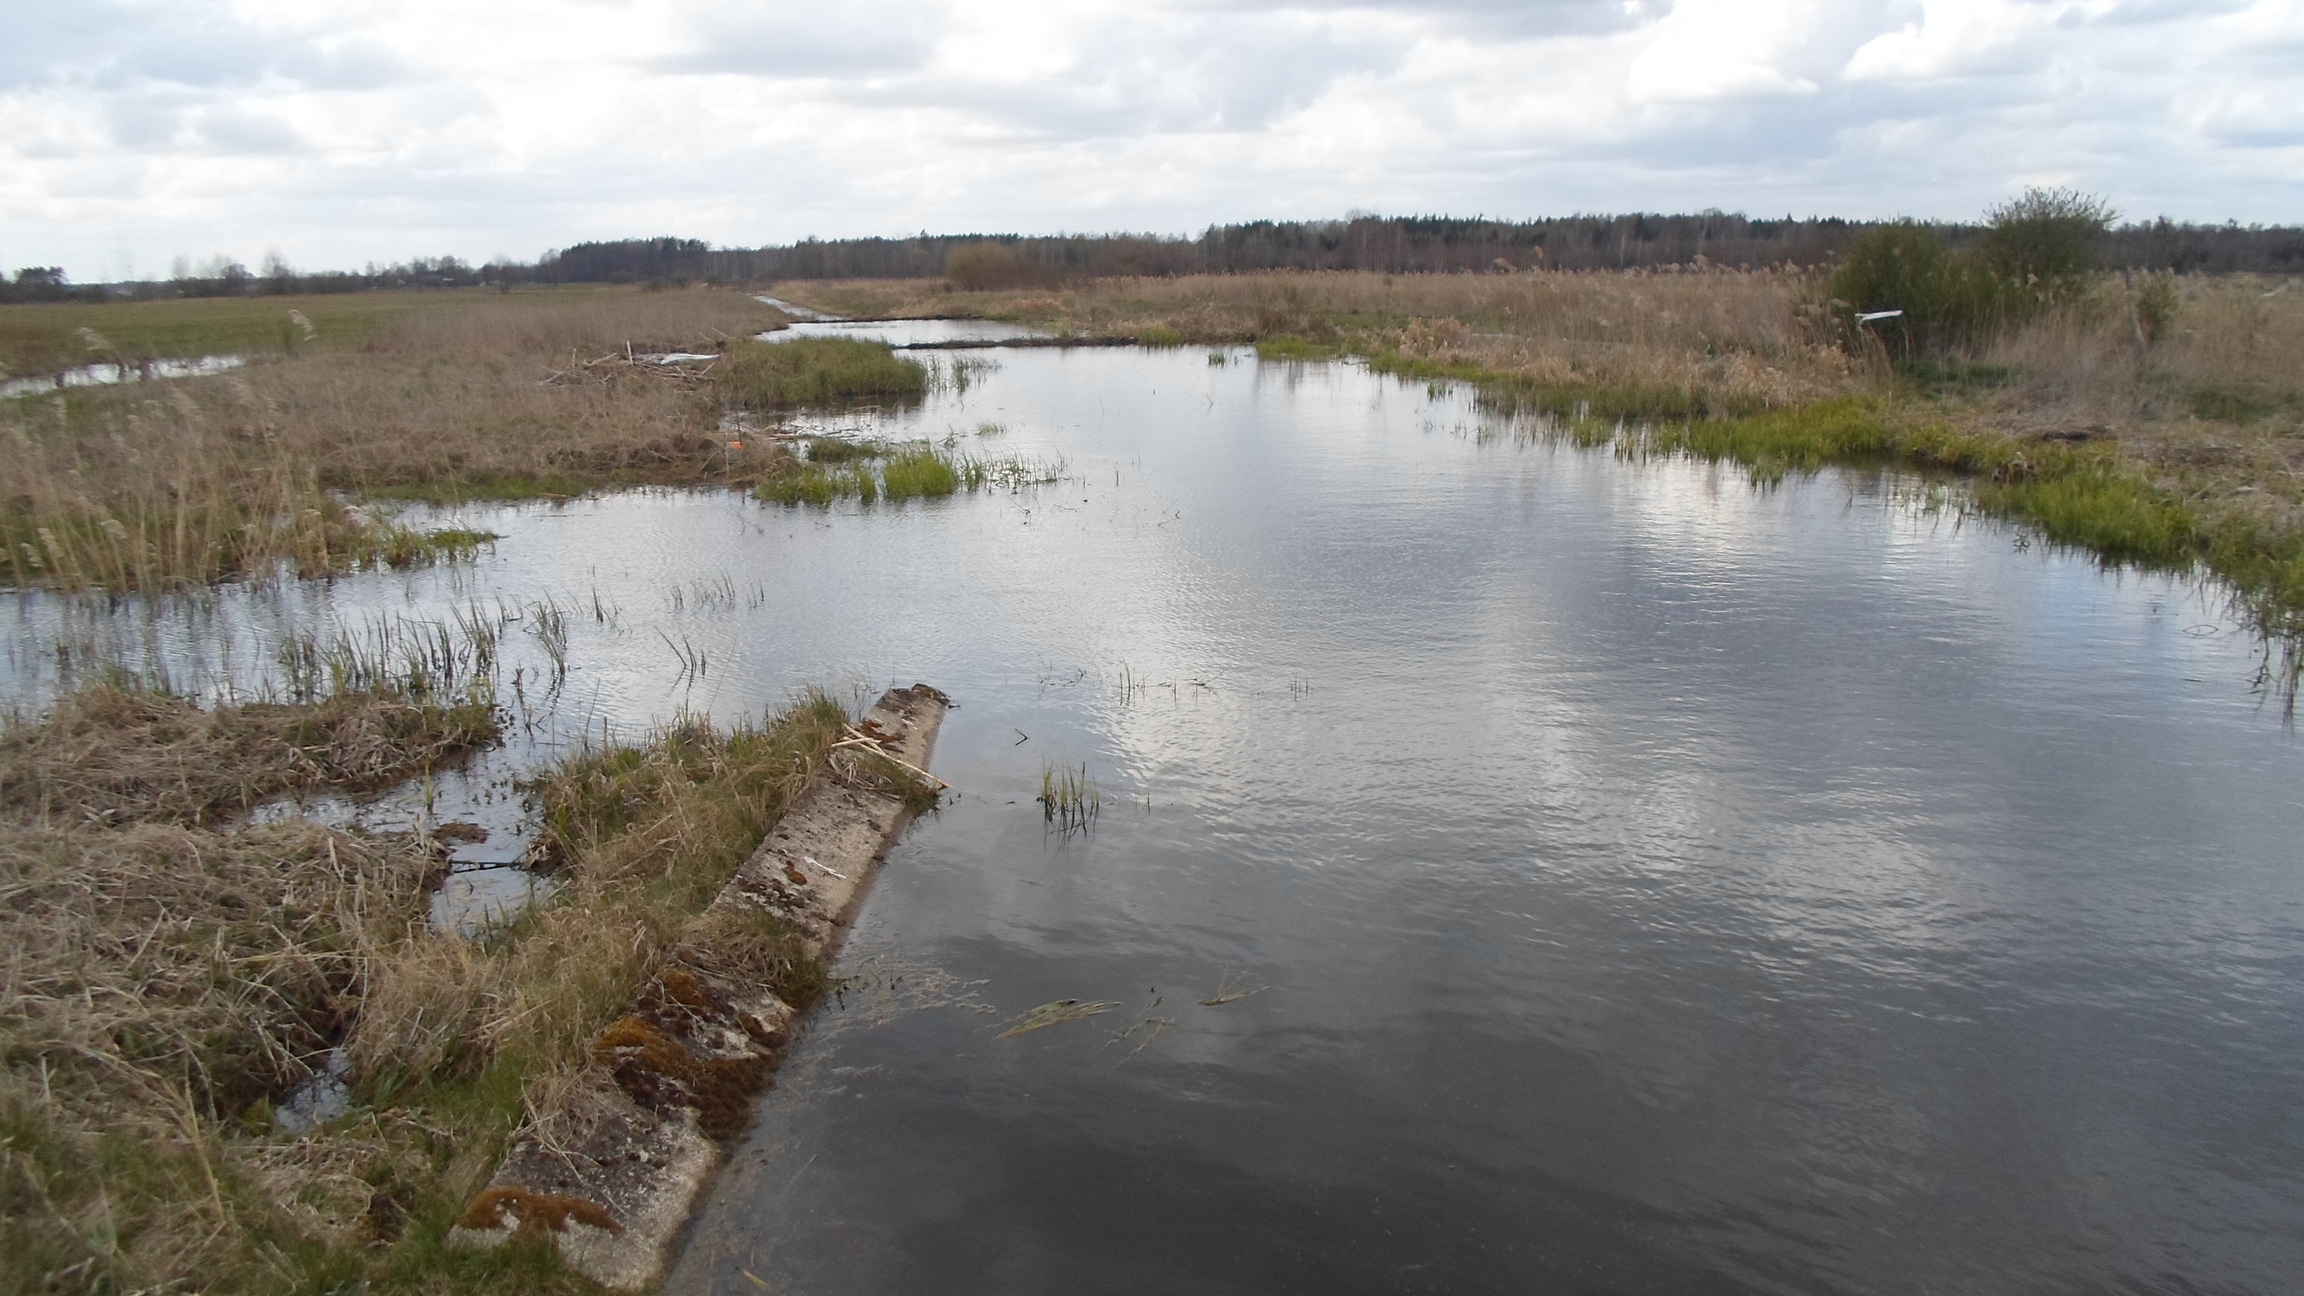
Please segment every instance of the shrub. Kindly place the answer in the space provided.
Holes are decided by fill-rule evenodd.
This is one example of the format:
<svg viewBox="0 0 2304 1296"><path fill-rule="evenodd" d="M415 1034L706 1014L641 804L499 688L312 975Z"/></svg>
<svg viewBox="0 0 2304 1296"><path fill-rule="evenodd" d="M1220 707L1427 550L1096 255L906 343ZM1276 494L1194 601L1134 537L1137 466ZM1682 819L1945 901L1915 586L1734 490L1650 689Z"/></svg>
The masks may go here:
<svg viewBox="0 0 2304 1296"><path fill-rule="evenodd" d="M969 291L978 291L1030 287L1043 283L1050 277L1038 266L1021 257L1013 248L995 242L976 242L953 250L946 255L945 278L956 288Z"/></svg>
<svg viewBox="0 0 2304 1296"><path fill-rule="evenodd" d="M1913 221L1901 221L1875 228L1858 239L1832 278L1831 294L1850 314L1901 309L1903 316L1872 325L1880 337L1903 354L1944 353L1983 342L2000 327L2025 314L2032 298L1973 259L1951 250L1937 234Z"/></svg>
<svg viewBox="0 0 2304 1296"><path fill-rule="evenodd" d="M2180 307L2180 289L2173 273L2154 273L2146 276L2137 290L2133 306L2136 331L2140 342L2148 346L2168 336Z"/></svg>
<svg viewBox="0 0 2304 1296"><path fill-rule="evenodd" d="M2053 297L2076 286L2095 265L2095 244L2118 214L2101 198L2066 188L2035 189L1987 211L1989 228L1977 248L1984 265L1997 277L2038 287Z"/></svg>

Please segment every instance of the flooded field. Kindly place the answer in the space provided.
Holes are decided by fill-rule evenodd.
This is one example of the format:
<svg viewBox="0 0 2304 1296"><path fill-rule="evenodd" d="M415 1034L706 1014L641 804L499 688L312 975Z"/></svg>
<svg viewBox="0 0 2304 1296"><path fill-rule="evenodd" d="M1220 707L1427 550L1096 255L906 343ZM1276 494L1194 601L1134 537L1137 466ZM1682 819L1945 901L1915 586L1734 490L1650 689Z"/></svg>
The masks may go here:
<svg viewBox="0 0 2304 1296"><path fill-rule="evenodd" d="M956 789L892 856L847 955L848 985L803 1041L695 1228L672 1291L1466 1291L1662 1292L2269 1291L2304 1267L2304 908L2297 739L2252 687L2261 649L2210 589L2113 571L1946 510L1914 483L1840 471L1756 491L1741 472L1577 450L1481 417L1464 397L1327 366L1197 350L1001 350L916 410L824 420L832 435L931 439L1062 466L1056 483L896 503L773 506L728 493L648 492L438 515L502 537L473 564L145 602L24 596L8 603L7 690L32 703L94 657L161 665L184 687L259 691L292 636L457 621L484 627L512 738L465 769L324 817L465 824L439 923L476 923L528 900L521 777L583 742L695 712L733 720L821 684L854 699L921 679L953 695L933 768ZM942 323L796 329L947 342L972 326Z"/></svg>

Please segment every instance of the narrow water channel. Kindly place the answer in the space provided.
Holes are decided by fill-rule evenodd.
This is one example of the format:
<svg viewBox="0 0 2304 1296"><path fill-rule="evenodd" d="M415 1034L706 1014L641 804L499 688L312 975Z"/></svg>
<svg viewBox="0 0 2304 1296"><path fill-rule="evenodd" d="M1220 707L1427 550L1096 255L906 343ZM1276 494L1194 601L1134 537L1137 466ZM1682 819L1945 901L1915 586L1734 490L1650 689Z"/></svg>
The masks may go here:
<svg viewBox="0 0 2304 1296"><path fill-rule="evenodd" d="M1756 491L1740 471L1574 450L1483 419L1467 400L1337 365L1293 366L1191 350L987 351L997 367L873 427L1066 466L1056 485L892 505L781 508L721 495L647 494L458 514L506 537L472 570L370 576L157 614L141 641L257 667L285 627L551 600L570 608L567 677L531 728L449 790L518 825L501 780L604 727L634 729L688 708L734 718L818 684L859 695L921 679L955 697L934 761L956 792L891 855L847 953L848 986L805 1037L696 1225L670 1287L681 1293L1096 1292L2276 1292L2304 1273L2304 752L2251 687L2257 646L2210 589L2113 571L1937 507L1909 482L1841 471ZM11 685L34 690L47 643L91 628L59 600L16 602ZM1100 800L1086 831L1061 832L1035 802L1047 773L1084 769ZM506 661L540 659L512 632Z"/></svg>

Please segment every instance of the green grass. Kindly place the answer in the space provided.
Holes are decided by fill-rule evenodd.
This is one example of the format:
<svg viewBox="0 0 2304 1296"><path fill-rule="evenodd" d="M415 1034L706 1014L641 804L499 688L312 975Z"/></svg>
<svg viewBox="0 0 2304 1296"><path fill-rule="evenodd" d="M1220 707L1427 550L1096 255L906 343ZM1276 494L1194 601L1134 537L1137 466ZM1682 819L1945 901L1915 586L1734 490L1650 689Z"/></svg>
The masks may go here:
<svg viewBox="0 0 2304 1296"><path fill-rule="evenodd" d="M846 454L833 462L789 461L771 473L754 489L756 498L775 503L825 505L839 499L854 497L867 504L883 497L892 500L949 496L963 490L1010 489L1053 482L1061 476L1063 464L1032 461L1013 455L993 459L949 453L922 441L892 448L875 444L861 449L870 458Z"/></svg>
<svg viewBox="0 0 2304 1296"><path fill-rule="evenodd" d="M952 495L961 485L961 473L954 461L937 453L925 444L900 449L884 461L882 468L884 494L892 500L919 497L938 497Z"/></svg>
<svg viewBox="0 0 2304 1296"><path fill-rule="evenodd" d="M883 451L877 443L849 441L830 437L817 437L809 440L809 461L818 464L829 464L878 457Z"/></svg>
<svg viewBox="0 0 2304 1296"><path fill-rule="evenodd" d="M1336 359L1346 354L1346 348L1338 343L1317 341L1296 336L1278 336L1258 339L1254 346L1260 359L1275 361L1324 361Z"/></svg>
<svg viewBox="0 0 2304 1296"><path fill-rule="evenodd" d="M1085 763L1075 765L1044 762L1042 790L1036 801L1043 806L1044 820L1067 834L1083 831L1090 827L1101 813L1101 789L1089 776Z"/></svg>
<svg viewBox="0 0 2304 1296"><path fill-rule="evenodd" d="M896 355L887 344L846 338L801 338L778 343L742 342L733 346L714 379L734 401L754 408L831 407L880 402L907 403L925 396L930 375L924 366Z"/></svg>
<svg viewBox="0 0 2304 1296"><path fill-rule="evenodd" d="M877 480L869 464L827 466L814 463L801 463L765 478L755 490L756 497L770 503L828 505L836 499L858 497L869 503L878 493Z"/></svg>
<svg viewBox="0 0 2304 1296"><path fill-rule="evenodd" d="M260 355L355 347L377 336L396 315L494 291L486 288L425 291L83 303L0 304L0 368L17 375L48 373L97 361L186 358L223 354ZM311 321L316 334L307 341L288 315L294 309ZM93 351L78 330L93 329L110 348Z"/></svg>
<svg viewBox="0 0 2304 1296"><path fill-rule="evenodd" d="M2191 413L2198 418L2248 425L2279 413L2290 404L2276 396L2235 390L2214 386L2200 386L2188 393L2186 403Z"/></svg>

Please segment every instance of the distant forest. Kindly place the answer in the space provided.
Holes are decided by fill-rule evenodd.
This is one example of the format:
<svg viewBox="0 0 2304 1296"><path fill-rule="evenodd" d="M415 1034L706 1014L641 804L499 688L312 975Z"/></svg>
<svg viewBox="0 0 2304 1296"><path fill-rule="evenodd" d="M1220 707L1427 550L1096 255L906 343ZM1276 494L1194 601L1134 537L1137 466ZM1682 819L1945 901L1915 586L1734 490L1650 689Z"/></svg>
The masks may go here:
<svg viewBox="0 0 2304 1296"><path fill-rule="evenodd" d="M587 244L566 249L538 266L539 276L575 280L677 278L758 281L840 278L929 278L947 274L953 253L987 246L1004 250L1019 276L1047 278L1233 273L1275 269L1452 272L1534 269L1602 270L1708 263L1733 268L1827 264L1874 223L1842 220L1771 220L1704 212L1696 215L1583 216L1524 222L1424 217L1312 222L1256 222L1212 227L1196 239L1140 235L1019 236L957 235L827 240L751 249L711 249L698 242L666 239ZM2304 273L2304 228L2181 224L2163 221L2117 227L2102 238L2099 264L2114 268ZM1932 225L1955 246L1982 234L1982 225Z"/></svg>
<svg viewBox="0 0 2304 1296"><path fill-rule="evenodd" d="M1140 234L1030 236L977 234L820 240L754 248L714 248L702 241L670 237L582 243L548 254L534 264L496 263L476 267L449 257L352 272L301 273L275 261L256 272L222 260L163 280L103 285L71 285L57 268L29 267L0 282L0 302L347 292L386 288L563 283L761 283L789 279L950 277L968 287L1010 287L1088 277L1297 270L1357 270L1406 273L1632 269L1703 264L1732 268L1826 265L1874 223L1832 219L1763 219L1709 212L1690 215L1599 215L1519 222L1435 217L1368 217L1331 221L1260 221L1211 227L1197 238ZM2163 220L2115 227L2099 241L2099 264L2112 269L2171 269L2183 272L2304 273L2304 227L2178 224ZM1981 234L1982 226L1939 223L1930 227L1956 246Z"/></svg>

